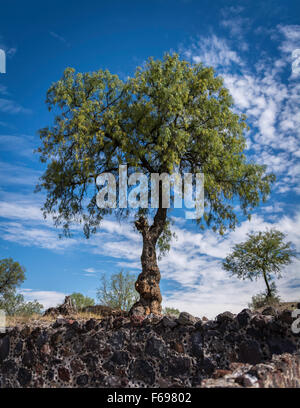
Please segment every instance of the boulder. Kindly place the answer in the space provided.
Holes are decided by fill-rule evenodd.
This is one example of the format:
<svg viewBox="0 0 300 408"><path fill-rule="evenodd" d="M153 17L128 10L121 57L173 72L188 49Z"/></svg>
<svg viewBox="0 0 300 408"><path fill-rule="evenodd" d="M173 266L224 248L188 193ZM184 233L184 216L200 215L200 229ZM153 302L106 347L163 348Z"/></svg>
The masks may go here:
<svg viewBox="0 0 300 408"><path fill-rule="evenodd" d="M244 363L255 364L262 362L264 358L262 351L259 344L256 340L246 340L241 343L239 347L239 360Z"/></svg>
<svg viewBox="0 0 300 408"><path fill-rule="evenodd" d="M71 315L77 312L77 311L74 305L70 296L66 296L64 300L63 304L55 308L51 308L47 309L44 313L44 316L47 316L58 317L58 315L67 316Z"/></svg>
<svg viewBox="0 0 300 408"><path fill-rule="evenodd" d="M10 349L10 338L8 335L1 339L0 340L0 361L3 361L8 357Z"/></svg>
<svg viewBox="0 0 300 408"><path fill-rule="evenodd" d="M264 315L276 316L277 314L277 312L275 308L271 306L270 306L266 308L262 311L263 316Z"/></svg>
<svg viewBox="0 0 300 408"><path fill-rule="evenodd" d="M186 325L193 325L200 319L198 319L190 314L186 312L181 312L177 320L177 322L181 325L185 326Z"/></svg>

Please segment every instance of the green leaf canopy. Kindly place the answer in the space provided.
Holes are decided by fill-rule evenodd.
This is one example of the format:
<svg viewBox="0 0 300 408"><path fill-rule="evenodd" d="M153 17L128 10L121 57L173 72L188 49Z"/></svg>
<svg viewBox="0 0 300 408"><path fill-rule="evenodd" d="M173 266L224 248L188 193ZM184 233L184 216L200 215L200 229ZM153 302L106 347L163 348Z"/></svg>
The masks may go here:
<svg viewBox="0 0 300 408"><path fill-rule="evenodd" d="M86 236L95 231L101 220L111 209L99 209L96 204L97 189L95 185L96 177L103 172L112 172L118 181L118 165L127 163L129 172L139 171L145 174L169 172L189 173L202 172L205 176L205 212L199 223L210 225L221 233L227 228L234 228L237 222L234 206L238 201L245 215L250 216L251 210L268 197L270 190L270 183L275 180L273 175L266 175L266 167L248 161L244 153L246 143L244 132L247 126L245 117L233 112L233 101L221 78L215 75L214 70L201 64L191 64L175 55L166 55L162 60L149 59L143 68L138 68L133 77L123 81L105 69L90 73L76 73L73 68L66 68L62 78L51 86L47 94L47 105L56 113L53 125L40 130L41 146L38 150L42 161L48 163L37 190L44 189L48 193L43 209L45 214L52 214L56 225L63 225L65 233L68 234L70 223L76 221L82 223ZM117 212L125 217L130 211L122 209Z"/></svg>

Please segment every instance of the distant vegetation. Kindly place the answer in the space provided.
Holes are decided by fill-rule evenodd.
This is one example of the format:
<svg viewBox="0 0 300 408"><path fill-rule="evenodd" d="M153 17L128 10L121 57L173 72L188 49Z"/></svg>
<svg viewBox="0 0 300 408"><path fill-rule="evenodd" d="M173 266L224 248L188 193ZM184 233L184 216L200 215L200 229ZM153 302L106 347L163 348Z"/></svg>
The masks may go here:
<svg viewBox="0 0 300 408"><path fill-rule="evenodd" d="M240 279L256 280L262 276L266 285L266 290L253 296L249 307L256 309L266 306L274 305L280 302L280 298L278 294L275 279L281 277L282 268L292 262L292 258L298 256L291 242L285 242L286 235L275 229L271 229L264 232L249 233L247 241L235 245L232 251L223 262L224 269ZM10 316L29 316L42 313L43 306L37 300L26 302L23 295L17 293L17 288L25 281L25 268L11 258L0 259L0 307ZM121 271L111 275L109 280L103 273L100 286L97 290L97 297L100 304L111 308L129 311L138 300L139 295L135 288L136 275ZM70 296L74 305L79 312L82 308L95 305L94 299L74 291ZM163 310L164 314L180 315L180 311L175 308L167 307Z"/></svg>
<svg viewBox="0 0 300 408"><path fill-rule="evenodd" d="M8 258L0 260L0 309L4 310L7 315L12 316L12 315L19 316L28 316L41 313L43 306L35 300L31 302L25 302L24 296L17 293L17 287L23 283L25 279L25 268L11 258Z"/></svg>
<svg viewBox="0 0 300 408"><path fill-rule="evenodd" d="M97 297L101 305L105 305L114 308L129 311L130 309L138 299L138 294L134 287L134 285L136 278L134 275L127 272L125 274L123 270L119 271L121 272L112 275L108 281L106 277L103 273L101 280L101 284L97 291Z"/></svg>
<svg viewBox="0 0 300 408"><path fill-rule="evenodd" d="M83 308L86 307L90 306L94 306L95 303L94 299L93 299L89 297L77 292L75 292L70 295L73 305L78 311Z"/></svg>
<svg viewBox="0 0 300 408"><path fill-rule="evenodd" d="M178 309L170 307L165 307L163 310L163 314L167 314L179 316L180 312Z"/></svg>
<svg viewBox="0 0 300 408"><path fill-rule="evenodd" d="M34 314L40 314L43 309L43 305L36 300L30 302L26 302L23 295L17 294L12 290L1 297L0 302L0 309L4 310L7 315L12 316L30 316Z"/></svg>

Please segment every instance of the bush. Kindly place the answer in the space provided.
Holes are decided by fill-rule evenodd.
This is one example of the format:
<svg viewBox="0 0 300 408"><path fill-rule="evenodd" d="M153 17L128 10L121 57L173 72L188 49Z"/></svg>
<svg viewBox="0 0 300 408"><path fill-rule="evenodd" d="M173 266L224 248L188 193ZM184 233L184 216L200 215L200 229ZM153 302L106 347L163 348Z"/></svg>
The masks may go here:
<svg viewBox="0 0 300 408"><path fill-rule="evenodd" d="M25 302L24 296L20 294L16 294L15 290L11 290L0 297L0 309L3 309L8 316L30 316L34 314L41 314L43 307L40 303L35 300L31 302Z"/></svg>
<svg viewBox="0 0 300 408"><path fill-rule="evenodd" d="M179 316L180 312L178 309L170 307L165 307L163 310L163 314L167 314Z"/></svg>
<svg viewBox="0 0 300 408"><path fill-rule="evenodd" d="M272 283L271 288L271 295L268 295L268 294L267 290L259 293L258 294L253 296L251 300L253 300L248 305L249 308L254 310L257 309L264 307L277 305L280 301L280 298L277 291L276 287L274 283Z"/></svg>
<svg viewBox="0 0 300 408"><path fill-rule="evenodd" d="M77 310L79 310L85 307L92 306L95 304L94 299L91 298L87 296L82 295L84 294L73 292L70 296L71 299L73 304Z"/></svg>

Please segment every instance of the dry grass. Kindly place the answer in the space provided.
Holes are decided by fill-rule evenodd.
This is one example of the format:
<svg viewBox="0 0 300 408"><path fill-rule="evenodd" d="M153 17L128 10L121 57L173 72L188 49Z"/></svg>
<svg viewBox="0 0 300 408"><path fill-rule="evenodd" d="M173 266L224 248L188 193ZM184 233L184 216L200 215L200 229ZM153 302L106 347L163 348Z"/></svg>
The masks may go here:
<svg viewBox="0 0 300 408"><path fill-rule="evenodd" d="M6 316L6 327L13 327L19 325L26 325L30 324L39 325L39 324L44 325L49 325L55 322L57 318L49 315L45 316L36 314L29 316ZM84 321L88 320L92 318L98 320L102 320L102 316L93 313L83 312L79 312L70 316L65 316L63 317L69 320L77 320Z"/></svg>
<svg viewBox="0 0 300 408"><path fill-rule="evenodd" d="M291 310L291 311L297 308L297 303L298 305L299 301L294 301L296 302L280 302L274 305L272 305L278 312L282 312L284 310ZM262 312L268 306L266 306L256 309L257 312Z"/></svg>

